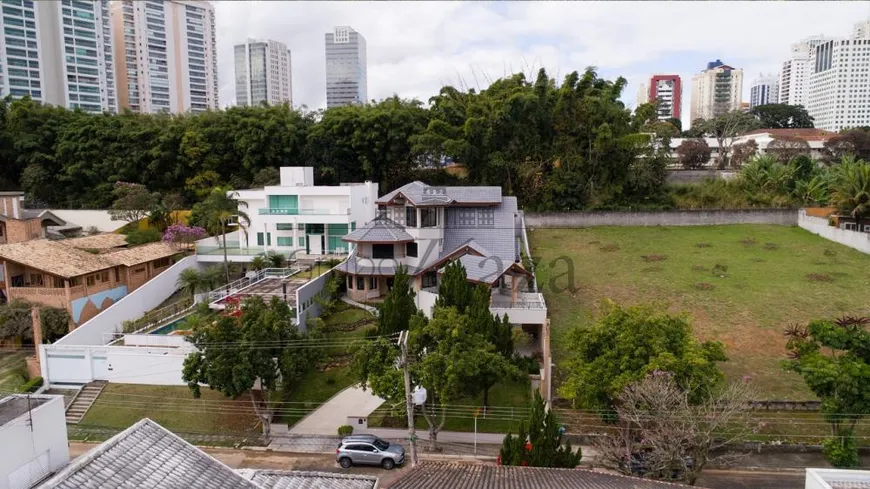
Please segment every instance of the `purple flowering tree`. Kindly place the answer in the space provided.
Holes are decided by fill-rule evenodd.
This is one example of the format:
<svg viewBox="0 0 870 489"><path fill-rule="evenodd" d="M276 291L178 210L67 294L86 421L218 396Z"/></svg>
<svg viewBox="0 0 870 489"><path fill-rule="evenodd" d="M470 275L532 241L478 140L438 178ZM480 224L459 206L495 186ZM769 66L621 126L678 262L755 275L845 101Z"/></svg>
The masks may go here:
<svg viewBox="0 0 870 489"><path fill-rule="evenodd" d="M184 248L186 251L190 251L196 241L207 237L207 233L204 228L196 226L187 226L182 224L170 225L163 235L162 240L168 243L172 243Z"/></svg>

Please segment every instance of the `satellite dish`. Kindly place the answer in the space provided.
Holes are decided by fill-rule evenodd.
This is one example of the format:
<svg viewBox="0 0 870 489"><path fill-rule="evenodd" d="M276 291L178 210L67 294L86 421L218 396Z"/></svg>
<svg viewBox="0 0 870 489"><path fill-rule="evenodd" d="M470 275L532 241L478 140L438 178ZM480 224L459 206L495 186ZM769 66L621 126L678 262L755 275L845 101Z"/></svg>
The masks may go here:
<svg viewBox="0 0 870 489"><path fill-rule="evenodd" d="M418 386L412 392L412 399L415 405L422 405L426 402L427 398L427 392L425 388Z"/></svg>

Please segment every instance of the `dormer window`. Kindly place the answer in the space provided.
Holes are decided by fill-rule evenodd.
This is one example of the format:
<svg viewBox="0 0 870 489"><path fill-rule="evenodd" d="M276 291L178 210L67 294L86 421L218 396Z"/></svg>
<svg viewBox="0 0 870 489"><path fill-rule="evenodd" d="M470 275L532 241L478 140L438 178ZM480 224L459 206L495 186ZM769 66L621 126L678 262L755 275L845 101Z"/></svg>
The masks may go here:
<svg viewBox="0 0 870 489"><path fill-rule="evenodd" d="M405 207L405 225L408 227L417 227L417 209L414 207Z"/></svg>

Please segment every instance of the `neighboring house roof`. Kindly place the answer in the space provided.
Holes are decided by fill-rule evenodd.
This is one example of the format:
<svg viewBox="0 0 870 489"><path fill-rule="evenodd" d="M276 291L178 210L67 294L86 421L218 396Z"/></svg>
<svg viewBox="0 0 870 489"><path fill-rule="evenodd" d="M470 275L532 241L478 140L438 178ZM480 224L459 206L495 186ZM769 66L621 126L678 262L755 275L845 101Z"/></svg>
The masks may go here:
<svg viewBox="0 0 870 489"><path fill-rule="evenodd" d="M800 138L809 141L813 140L818 141L825 141L837 135L837 133L821 129L811 128L788 128L784 129L759 129L748 132L740 136L742 138L753 135L768 134L774 138L787 136Z"/></svg>
<svg viewBox="0 0 870 489"><path fill-rule="evenodd" d="M58 241L51 241L44 239L38 239L24 242L0 245L0 257L9 260L62 277L69 278L113 267L115 263L106 261L102 256L90 253L62 244Z"/></svg>
<svg viewBox="0 0 870 489"><path fill-rule="evenodd" d="M664 489L690 486L591 471L583 469L567 469L452 463L423 462L392 485L390 489L499 489L508 487L512 489Z"/></svg>
<svg viewBox="0 0 870 489"><path fill-rule="evenodd" d="M130 267L136 265L159 259L173 256L179 252L177 248L172 244L160 242L156 242L104 254L103 257L116 264Z"/></svg>
<svg viewBox="0 0 870 489"><path fill-rule="evenodd" d="M385 243L413 242L414 238L404 230L404 227L392 220L384 216L378 216L362 227L344 236L342 240L350 242Z"/></svg>
<svg viewBox="0 0 870 489"><path fill-rule="evenodd" d="M94 235L67 239L59 242L79 249L93 249L102 251L114 248L127 247L126 235L115 233L104 233Z"/></svg>
<svg viewBox="0 0 870 489"><path fill-rule="evenodd" d="M435 206L454 205L495 205L502 202L502 196L501 187L491 186L457 186L453 187L439 186L431 186L419 181L414 181L399 188L377 199L376 204L388 204L397 197L403 197L415 205L431 205Z"/></svg>
<svg viewBox="0 0 870 489"><path fill-rule="evenodd" d="M243 469L236 471L241 475L263 489L375 489L378 481L377 477L349 474L300 471L262 470Z"/></svg>
<svg viewBox="0 0 870 489"><path fill-rule="evenodd" d="M117 220L112 220L108 210L81 210L59 209L52 209L51 212L68 223L78 225L85 229L92 227L96 227L100 232L113 232L127 224L127 221Z"/></svg>
<svg viewBox="0 0 870 489"><path fill-rule="evenodd" d="M10 219L25 221L36 219L40 219L44 221L50 221L51 225L58 226L63 226L67 224L66 222L47 210L41 210L19 209L19 216L17 219L11 216L0 214L0 221L6 222Z"/></svg>
<svg viewBox="0 0 870 489"><path fill-rule="evenodd" d="M506 262L495 256L479 256L467 254L460 257L459 260L465 269L467 280L492 285L506 272L512 268L518 272L530 275L530 273L512 261ZM438 273L443 273L443 267Z"/></svg>
<svg viewBox="0 0 870 489"><path fill-rule="evenodd" d="M39 239L25 242L0 245L0 257L12 261L62 277L70 278L114 267L120 265L131 266L175 255L179 252L170 244L160 242L147 244L110 253L94 254L66 244L67 239L58 241Z"/></svg>
<svg viewBox="0 0 870 489"><path fill-rule="evenodd" d="M240 489L253 488L257 486L214 458L147 418L138 422L75 460L44 484L41 488L149 488Z"/></svg>

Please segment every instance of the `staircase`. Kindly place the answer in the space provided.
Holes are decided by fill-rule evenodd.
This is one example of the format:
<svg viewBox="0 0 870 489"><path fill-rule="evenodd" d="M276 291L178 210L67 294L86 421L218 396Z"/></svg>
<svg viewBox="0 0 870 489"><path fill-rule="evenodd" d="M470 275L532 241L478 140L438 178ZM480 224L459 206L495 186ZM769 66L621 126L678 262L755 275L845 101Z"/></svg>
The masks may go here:
<svg viewBox="0 0 870 489"><path fill-rule="evenodd" d="M107 383L106 381L94 381L87 384L78 392L69 405L66 410L66 422L69 424L78 424L85 415L94 402L100 394Z"/></svg>

